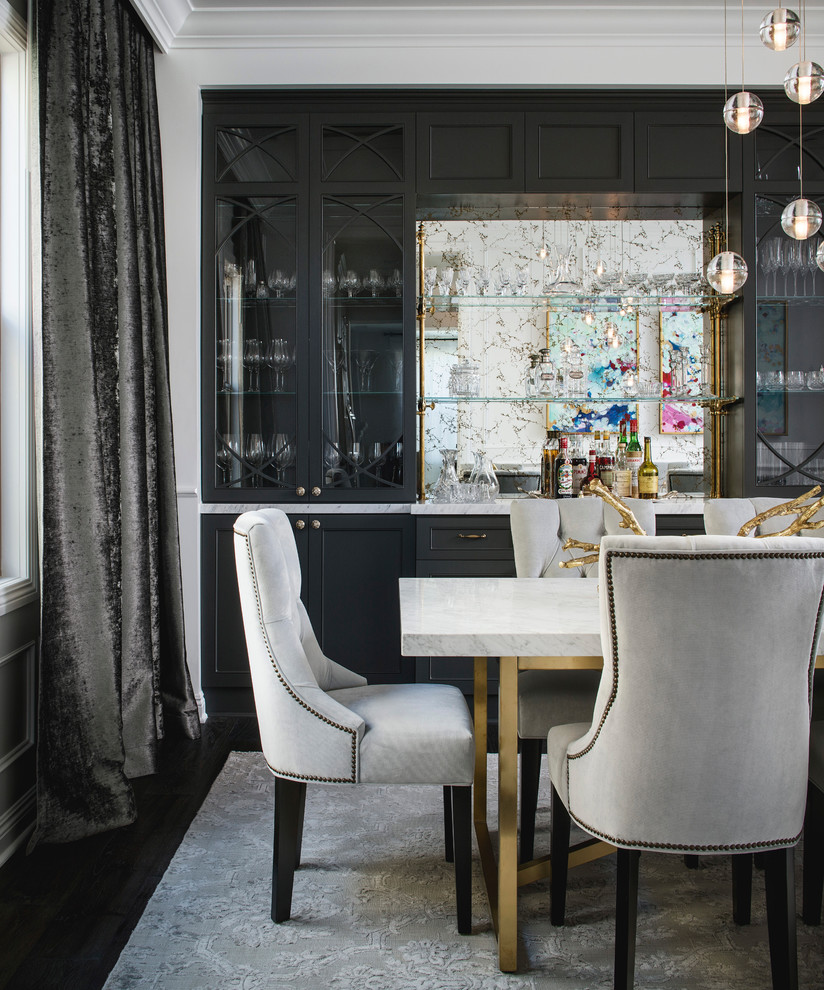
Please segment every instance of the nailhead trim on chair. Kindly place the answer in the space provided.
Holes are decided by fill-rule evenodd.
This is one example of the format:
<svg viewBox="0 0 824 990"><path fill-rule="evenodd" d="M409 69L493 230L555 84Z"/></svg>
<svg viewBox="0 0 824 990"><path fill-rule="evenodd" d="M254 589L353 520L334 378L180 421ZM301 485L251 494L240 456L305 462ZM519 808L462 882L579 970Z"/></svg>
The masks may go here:
<svg viewBox="0 0 824 990"><path fill-rule="evenodd" d="M824 557L824 552L811 552L765 551L754 553L729 553L713 552L682 554L672 553L653 553L648 551L608 550L605 561L613 651L612 655L613 682L611 693L594 736L583 750L574 754L568 754L566 766L568 803L572 804L569 795L569 769L570 761L581 757L590 751L598 737L617 694L618 678L618 659L612 564L613 557L645 559L701 560L758 559L818 559ZM788 847L796 844L802 835L800 831L795 837L732 845L681 845L639 842L616 837L589 826L568 807L570 816L578 825L590 833L617 846L678 851L713 852ZM811 645L808 672L812 670L816 660L815 648L819 632L821 608L824 592L822 587L817 618ZM808 690L808 702L811 706L811 695Z"/></svg>
<svg viewBox="0 0 824 990"><path fill-rule="evenodd" d="M309 775L295 774L289 771L277 770L267 763L274 774L291 779L312 782L335 783L357 783L357 730L336 723L311 707L297 695L285 679L279 669L271 651L268 638L263 620L255 568L250 546L248 534L234 530L235 534L241 536L245 542L250 565L259 620L267 653L276 675L289 696L310 713L323 722L352 736L352 778L332 778Z"/></svg>

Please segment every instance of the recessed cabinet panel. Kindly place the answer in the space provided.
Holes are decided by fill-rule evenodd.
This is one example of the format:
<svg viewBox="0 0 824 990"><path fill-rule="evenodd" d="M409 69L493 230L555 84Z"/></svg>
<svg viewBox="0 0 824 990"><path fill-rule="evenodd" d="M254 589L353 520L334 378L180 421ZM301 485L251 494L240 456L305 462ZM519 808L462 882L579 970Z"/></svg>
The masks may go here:
<svg viewBox="0 0 824 990"><path fill-rule="evenodd" d="M350 123L345 120L340 122L325 122L321 127L321 182L369 182L373 183L402 182L406 179L406 129L403 123L389 121L364 123Z"/></svg>
<svg viewBox="0 0 824 990"><path fill-rule="evenodd" d="M345 515L312 517L311 526L317 521L320 527L309 532L309 597L307 604L317 636L326 655L375 682L401 682L414 680L414 660L401 655L398 579L414 574L414 521L408 514L387 517L362 515L355 518Z"/></svg>
<svg viewBox="0 0 824 990"><path fill-rule="evenodd" d="M633 116L630 112L605 115L582 113L556 113L552 114L526 114L526 191L625 191L633 188Z"/></svg>
<svg viewBox="0 0 824 990"><path fill-rule="evenodd" d="M298 128L296 124L283 124L275 122L267 126L218 126L214 133L215 181L219 183L295 183L298 178Z"/></svg>
<svg viewBox="0 0 824 990"><path fill-rule="evenodd" d="M650 190L680 192L723 192L725 187L725 137L727 132L720 110L716 113L639 113L635 115L635 136L636 144L635 167L635 191ZM731 137L728 144L729 164L729 189L737 192L741 187L741 142Z"/></svg>
<svg viewBox="0 0 824 990"><path fill-rule="evenodd" d="M490 113L486 114L418 114L418 191L425 193L448 193L518 191L523 190L524 174L524 115L519 113L511 114Z"/></svg>

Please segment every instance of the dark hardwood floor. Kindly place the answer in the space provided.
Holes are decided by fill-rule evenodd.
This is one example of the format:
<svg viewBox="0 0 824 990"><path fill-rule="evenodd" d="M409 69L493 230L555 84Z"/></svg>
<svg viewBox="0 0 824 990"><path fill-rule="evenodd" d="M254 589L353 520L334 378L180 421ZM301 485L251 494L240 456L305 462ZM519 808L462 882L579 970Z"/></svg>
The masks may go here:
<svg viewBox="0 0 824 990"><path fill-rule="evenodd" d="M161 751L161 773L133 781L139 818L130 826L67 845L40 845L27 857L22 849L0 869L0 989L12 990L96 990L102 986L214 780L231 750L260 750L256 719L215 717L204 723L201 741L167 740Z"/></svg>

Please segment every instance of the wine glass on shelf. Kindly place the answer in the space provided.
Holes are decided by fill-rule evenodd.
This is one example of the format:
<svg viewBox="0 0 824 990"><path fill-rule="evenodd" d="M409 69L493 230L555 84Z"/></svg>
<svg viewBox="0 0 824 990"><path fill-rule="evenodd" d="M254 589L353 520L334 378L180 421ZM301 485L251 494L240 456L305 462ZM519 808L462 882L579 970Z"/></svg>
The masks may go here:
<svg viewBox="0 0 824 990"><path fill-rule="evenodd" d="M443 296L450 296L454 272L453 267L445 267L439 273L437 281L437 285L438 295Z"/></svg>
<svg viewBox="0 0 824 990"><path fill-rule="evenodd" d="M286 433L276 433L272 443L273 457L272 457L276 472L276 479L280 485L283 483L284 472L295 464L296 451L295 444Z"/></svg>
<svg viewBox="0 0 824 990"><path fill-rule="evenodd" d="M245 458L248 464L253 470L251 487L258 487L260 480L260 471L263 465L265 457L265 448L262 436L258 433L247 434L245 446Z"/></svg>
<svg viewBox="0 0 824 990"><path fill-rule="evenodd" d="M354 487L359 487L359 469L364 459L364 452L361 442L354 441L349 445L348 456L352 469Z"/></svg>
<svg viewBox="0 0 824 990"><path fill-rule="evenodd" d="M361 281L355 271L351 270L347 270L343 276L339 280L339 286L350 298L354 296L355 292L361 287Z"/></svg>
<svg viewBox="0 0 824 990"><path fill-rule="evenodd" d="M369 349L362 349L353 353L353 359L358 377L358 387L361 392L368 392L372 391L373 379L373 372L377 359L378 355L376 351Z"/></svg>
<svg viewBox="0 0 824 990"><path fill-rule="evenodd" d="M378 295L380 289L384 287L384 280L376 269L370 269L369 273L363 280L363 287L370 290L372 298Z"/></svg>
<svg viewBox="0 0 824 990"><path fill-rule="evenodd" d="M384 445L380 442L376 441L370 445L369 462L369 466L373 474L378 478L382 478L384 454Z"/></svg>
<svg viewBox="0 0 824 990"><path fill-rule="evenodd" d="M423 294L426 296L431 296L434 290L437 279L437 267L425 267L423 283Z"/></svg>
<svg viewBox="0 0 824 990"><path fill-rule="evenodd" d="M218 484L222 486L228 485L231 477L231 469L233 464L234 458L230 445L229 440L225 437L218 435L218 440L215 457L217 466L221 472L221 478Z"/></svg>
<svg viewBox="0 0 824 990"><path fill-rule="evenodd" d="M247 338L245 342L244 349L243 363L249 374L249 391L255 392L259 390L259 372L261 361L261 352L260 341L256 338Z"/></svg>
<svg viewBox="0 0 824 990"><path fill-rule="evenodd" d="M814 238L804 242L804 257L806 268L811 277L811 295L816 295L815 284L815 277L818 270L817 257L818 243ZM806 272L805 274L805 286L806 284Z"/></svg>
<svg viewBox="0 0 824 990"><path fill-rule="evenodd" d="M270 277L268 283L269 287L275 294L276 298L281 298L286 291L291 287L292 278L283 270L277 269Z"/></svg>
<svg viewBox="0 0 824 990"><path fill-rule="evenodd" d="M386 281L386 287L392 291L397 298L402 294L403 281L402 276L399 269L395 268Z"/></svg>
<svg viewBox="0 0 824 990"><path fill-rule="evenodd" d="M764 240L762 244L758 246L758 259L765 277L765 295L770 295L769 286L770 275L776 275L779 265L778 258L777 245L778 239L775 237L771 237ZM773 296L775 293L775 277L773 283Z"/></svg>
<svg viewBox="0 0 824 990"><path fill-rule="evenodd" d="M216 343L216 366L219 372L219 378L218 391L231 391L231 363L232 359L231 348L231 341L226 337L219 337Z"/></svg>
<svg viewBox="0 0 824 990"><path fill-rule="evenodd" d="M270 343L267 354L267 363L273 373L273 391L278 392L283 392L285 388L285 373L293 363L293 356L287 340L282 338L275 338Z"/></svg>
<svg viewBox="0 0 824 990"><path fill-rule="evenodd" d="M322 287L324 296L333 296L337 283L334 275L332 271L328 269L324 269L322 276Z"/></svg>

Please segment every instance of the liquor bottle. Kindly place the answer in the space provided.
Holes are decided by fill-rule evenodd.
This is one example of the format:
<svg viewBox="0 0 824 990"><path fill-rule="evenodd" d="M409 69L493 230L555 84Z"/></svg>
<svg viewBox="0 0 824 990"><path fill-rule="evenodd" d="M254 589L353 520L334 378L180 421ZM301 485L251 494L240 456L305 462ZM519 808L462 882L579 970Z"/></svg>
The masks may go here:
<svg viewBox="0 0 824 990"><path fill-rule="evenodd" d="M558 432L554 430L547 430L547 435L542 451L540 490L541 494L550 497L556 497L555 488L556 463L559 453Z"/></svg>
<svg viewBox="0 0 824 990"><path fill-rule="evenodd" d="M630 424L630 440L627 446L627 463L631 472L632 497L638 497L638 470L643 460L643 452L638 439L637 428L637 419L631 419Z"/></svg>
<svg viewBox="0 0 824 990"><path fill-rule="evenodd" d="M589 454L587 472L582 488L582 494L587 495L593 494L586 488L591 481L600 480L597 450L591 447Z"/></svg>
<svg viewBox="0 0 824 990"><path fill-rule="evenodd" d="M619 442L615 461L614 474L613 493L620 498L631 497L631 471L627 463L626 444L622 442Z"/></svg>
<svg viewBox="0 0 824 990"><path fill-rule="evenodd" d="M651 437L644 437L644 455L643 460L638 470L638 476L639 498L644 499L653 499L657 497L658 493L658 469L653 462L651 456Z"/></svg>
<svg viewBox="0 0 824 990"><path fill-rule="evenodd" d="M602 484L612 492L614 483L614 478L615 458L611 451L609 443L609 435L605 434L602 443L602 450L599 459L599 473Z"/></svg>
<svg viewBox="0 0 824 990"><path fill-rule="evenodd" d="M568 438L563 435L560 439L560 450L556 462L555 498L573 498L573 468L568 448Z"/></svg>
<svg viewBox="0 0 824 990"><path fill-rule="evenodd" d="M574 496L578 496L581 492L581 487L586 479L587 469L587 459L583 452L582 441L576 441L573 448L571 458L573 469L573 492Z"/></svg>

